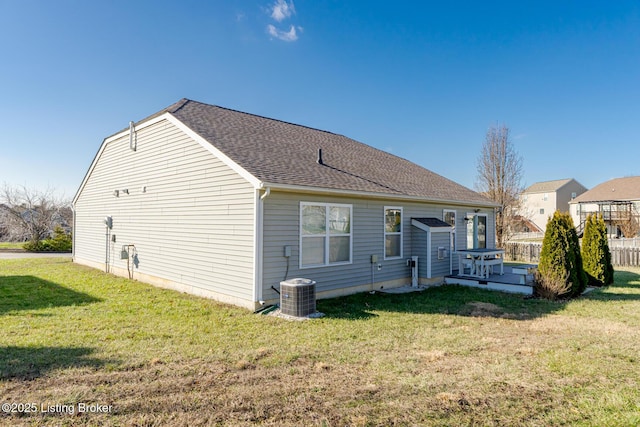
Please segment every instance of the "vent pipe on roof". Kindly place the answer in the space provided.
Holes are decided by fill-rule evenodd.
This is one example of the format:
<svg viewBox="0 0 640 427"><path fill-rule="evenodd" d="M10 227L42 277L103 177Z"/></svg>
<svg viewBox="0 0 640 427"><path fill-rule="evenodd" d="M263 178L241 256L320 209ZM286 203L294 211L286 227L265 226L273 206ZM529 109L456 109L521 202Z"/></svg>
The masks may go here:
<svg viewBox="0 0 640 427"><path fill-rule="evenodd" d="M130 132L129 139L129 144L130 148L132 151L136 151L137 145L137 141L135 137L135 131L134 122L130 120L129 127L129 134Z"/></svg>
<svg viewBox="0 0 640 427"><path fill-rule="evenodd" d="M325 165L324 164L322 156L322 150L320 147L318 150L318 154L317 163L321 165Z"/></svg>

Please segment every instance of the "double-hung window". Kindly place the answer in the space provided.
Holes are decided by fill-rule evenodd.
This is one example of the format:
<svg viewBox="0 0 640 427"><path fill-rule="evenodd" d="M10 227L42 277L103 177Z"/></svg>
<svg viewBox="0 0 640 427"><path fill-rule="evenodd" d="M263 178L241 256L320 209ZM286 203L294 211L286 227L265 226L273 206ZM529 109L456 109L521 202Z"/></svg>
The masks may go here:
<svg viewBox="0 0 640 427"><path fill-rule="evenodd" d="M385 253L385 259L400 258L402 257L403 236L402 229L402 207L384 207L384 231Z"/></svg>
<svg viewBox="0 0 640 427"><path fill-rule="evenodd" d="M323 266L338 264L348 264L352 262L352 205L308 202L300 202L300 246L301 250L300 263L300 268Z"/></svg>

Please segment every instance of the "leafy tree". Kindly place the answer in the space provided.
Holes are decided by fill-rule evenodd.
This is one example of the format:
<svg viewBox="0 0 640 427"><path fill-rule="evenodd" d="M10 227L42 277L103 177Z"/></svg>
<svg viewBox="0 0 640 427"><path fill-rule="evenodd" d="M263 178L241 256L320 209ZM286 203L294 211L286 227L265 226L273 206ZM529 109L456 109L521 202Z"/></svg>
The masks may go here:
<svg viewBox="0 0 640 427"><path fill-rule="evenodd" d="M568 213L562 213L557 210L547 223L538 269L539 273L536 285L536 294L553 299L579 296L587 286L587 279L583 266L579 242L571 217Z"/></svg>
<svg viewBox="0 0 640 427"><path fill-rule="evenodd" d="M517 212L520 204L519 195L522 191L522 158L517 153L509 136L510 130L506 125L492 126L487 132L480 156L477 162L477 176L475 186L477 190L499 205L496 215L496 243L498 247L504 247L504 243L508 240L513 224L518 221Z"/></svg>
<svg viewBox="0 0 640 427"><path fill-rule="evenodd" d="M584 268L590 286L604 286L613 283L613 268L611 260L611 254L608 245L606 226L602 216L595 214L587 216L582 244L582 255Z"/></svg>

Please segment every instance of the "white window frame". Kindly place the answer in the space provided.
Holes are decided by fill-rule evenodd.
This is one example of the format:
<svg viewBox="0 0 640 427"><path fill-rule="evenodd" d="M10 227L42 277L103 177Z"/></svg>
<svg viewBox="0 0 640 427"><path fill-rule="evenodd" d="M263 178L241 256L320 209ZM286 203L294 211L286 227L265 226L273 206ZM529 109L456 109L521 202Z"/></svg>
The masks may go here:
<svg viewBox="0 0 640 427"><path fill-rule="evenodd" d="M404 217L403 208L400 206L384 206L383 215L383 248L384 260L390 260L399 259L403 258L403 249L404 241L403 228ZM399 210L401 219L400 224L400 232L386 232L386 210ZM393 256L387 257L386 250L386 241L387 235L400 235L400 254L397 256Z"/></svg>
<svg viewBox="0 0 640 427"><path fill-rule="evenodd" d="M488 218L489 220L488 214L484 213L472 213L468 212L466 216L467 220L472 222L473 226L473 233L471 245L469 245L468 227L465 231L465 238L467 249L474 249L478 248L479 243L478 226L478 217L485 217L485 248L487 248L489 244L488 237L489 239L489 233L488 226L489 228Z"/></svg>
<svg viewBox="0 0 640 427"><path fill-rule="evenodd" d="M452 251L456 251L457 244L456 240L457 234L457 211L454 209L443 209L443 214L442 219L443 221L448 223L446 220L446 214L449 213L453 213L454 215L454 224L452 225L451 242L451 249Z"/></svg>
<svg viewBox="0 0 640 427"><path fill-rule="evenodd" d="M299 268L302 269L352 264L353 260L353 205L348 204L313 202L301 202L299 212ZM305 237L302 230L303 222L303 206L316 206L325 208L325 224L324 262L320 264L307 265L303 265L303 240ZM348 233L331 234L329 222L330 220L330 207L349 208L349 222L350 228ZM330 237L349 237L349 261L330 262L329 258L330 248ZM316 237L321 236L320 234L305 236L308 237Z"/></svg>

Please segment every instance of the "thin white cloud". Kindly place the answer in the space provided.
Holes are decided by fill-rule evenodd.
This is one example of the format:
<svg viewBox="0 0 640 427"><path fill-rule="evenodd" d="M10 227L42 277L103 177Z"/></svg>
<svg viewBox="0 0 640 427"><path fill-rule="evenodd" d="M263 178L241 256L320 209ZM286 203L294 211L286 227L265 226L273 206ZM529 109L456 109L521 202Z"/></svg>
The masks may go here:
<svg viewBox="0 0 640 427"><path fill-rule="evenodd" d="M289 18L293 14L295 14L295 7L293 1L288 3L284 0L277 0L273 5L271 9L271 17L278 22L282 22L284 19Z"/></svg>
<svg viewBox="0 0 640 427"><path fill-rule="evenodd" d="M298 36L296 28L292 24L289 31L284 31L278 29L274 26L270 24L266 27L268 32L271 36L283 41L292 42L297 40ZM303 28L297 27L300 31Z"/></svg>

